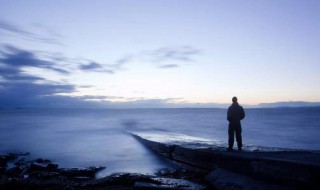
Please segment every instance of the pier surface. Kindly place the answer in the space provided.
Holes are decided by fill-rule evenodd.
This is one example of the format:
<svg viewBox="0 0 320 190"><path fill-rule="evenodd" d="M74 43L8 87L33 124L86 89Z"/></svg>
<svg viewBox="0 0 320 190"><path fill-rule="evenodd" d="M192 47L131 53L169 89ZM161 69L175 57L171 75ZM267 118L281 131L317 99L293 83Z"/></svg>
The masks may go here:
<svg viewBox="0 0 320 190"><path fill-rule="evenodd" d="M226 152L227 144L224 142L214 141L202 138L173 133L142 133L132 133L132 135L149 148L159 154L177 163L192 167L196 169L200 169L208 172L208 181L212 183L218 189L231 188L227 186L233 184L239 187L258 189L268 188L277 189L320 189L320 155L319 151L296 150L291 149L263 147L248 145L243 147L243 151ZM230 181L230 178L236 178L236 180Z"/></svg>

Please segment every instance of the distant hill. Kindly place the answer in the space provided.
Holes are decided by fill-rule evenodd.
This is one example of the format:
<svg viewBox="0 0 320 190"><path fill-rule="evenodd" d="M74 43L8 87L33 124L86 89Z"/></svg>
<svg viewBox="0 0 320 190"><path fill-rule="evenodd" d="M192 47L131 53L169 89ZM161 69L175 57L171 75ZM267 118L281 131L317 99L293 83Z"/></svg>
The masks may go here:
<svg viewBox="0 0 320 190"><path fill-rule="evenodd" d="M275 107L317 107L319 106L320 108L320 102L312 102L296 101L288 101L286 102L282 102L266 103L262 103L258 104L257 108L258 107L270 108Z"/></svg>

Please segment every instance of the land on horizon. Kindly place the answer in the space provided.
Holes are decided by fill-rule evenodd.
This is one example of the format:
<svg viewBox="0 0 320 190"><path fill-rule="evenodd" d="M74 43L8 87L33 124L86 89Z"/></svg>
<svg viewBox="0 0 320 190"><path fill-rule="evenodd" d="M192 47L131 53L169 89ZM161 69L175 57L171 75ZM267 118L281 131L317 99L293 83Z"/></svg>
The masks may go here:
<svg viewBox="0 0 320 190"><path fill-rule="evenodd" d="M225 104L211 103L179 104L175 104L171 103L159 105L142 105L132 103L132 105L131 105L127 103L122 104L112 103L108 105L109 104L101 103L92 103L92 105L91 106L89 102L82 107L77 107L70 105L63 105L59 107L60 106L46 107L45 105L33 106L6 106L0 107L0 109L14 108L15 109L38 108L64 108L77 109L86 108L95 109L93 108L102 109L125 109L130 108L134 109L139 108L227 108L231 105L226 103ZM260 103L256 105L254 105L240 104L243 106L247 109L250 108L291 108L314 107L320 107L320 102L316 102L294 101L286 101L288 102L282 101L284 102L262 103Z"/></svg>

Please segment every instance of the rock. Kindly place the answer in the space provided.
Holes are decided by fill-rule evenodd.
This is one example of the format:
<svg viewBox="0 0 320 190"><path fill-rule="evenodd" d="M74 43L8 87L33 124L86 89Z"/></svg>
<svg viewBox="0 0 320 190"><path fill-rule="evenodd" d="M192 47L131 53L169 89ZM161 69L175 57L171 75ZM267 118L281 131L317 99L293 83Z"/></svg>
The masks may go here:
<svg viewBox="0 0 320 190"><path fill-rule="evenodd" d="M46 166L47 171L48 170L53 170L58 169L59 164L58 166L58 164L50 163Z"/></svg>
<svg viewBox="0 0 320 190"><path fill-rule="evenodd" d="M4 156L6 157L8 161L11 161L16 159L20 156L27 156L31 154L28 152L24 152L26 153L10 153Z"/></svg>
<svg viewBox="0 0 320 190"><path fill-rule="evenodd" d="M73 190L75 189L71 186L66 186L62 189L65 190Z"/></svg>
<svg viewBox="0 0 320 190"><path fill-rule="evenodd" d="M17 167L13 167L9 169L8 169L6 173L7 177L19 177L21 176L24 169L24 168L20 166L19 167L15 166Z"/></svg>
<svg viewBox="0 0 320 190"><path fill-rule="evenodd" d="M5 174L6 168L7 167L0 167L0 176L4 174Z"/></svg>
<svg viewBox="0 0 320 190"><path fill-rule="evenodd" d="M87 181L93 179L90 177L74 177L71 179L79 182Z"/></svg>
<svg viewBox="0 0 320 190"><path fill-rule="evenodd" d="M34 164L31 164L28 171L30 172L39 171L45 171L46 169L46 165L36 163L32 163Z"/></svg>
<svg viewBox="0 0 320 190"><path fill-rule="evenodd" d="M45 164L51 163L51 161L47 159L46 159L39 158L35 160L36 163Z"/></svg>
<svg viewBox="0 0 320 190"><path fill-rule="evenodd" d="M162 184L159 182L151 179L152 176L144 175L140 174L126 173L115 173L115 174L94 180L95 181L90 181L83 183L83 186L87 187L87 188L103 186L103 187L108 186L115 186L119 185L127 187L128 186L133 186L137 181L144 182L152 183L157 184Z"/></svg>
<svg viewBox="0 0 320 190"><path fill-rule="evenodd" d="M276 181L279 181L283 183L285 182L289 184L294 184L294 186L296 186L300 184L306 184L312 180L312 173L310 172L310 168L306 167L305 166L301 164L302 165L293 164L289 162L265 161L252 161L251 164L252 169L255 174L263 177L267 179L272 179Z"/></svg>
<svg viewBox="0 0 320 190"><path fill-rule="evenodd" d="M177 169L169 168L162 168L164 169L160 169L157 173L158 175L165 176L170 176L174 175L179 171Z"/></svg>
<svg viewBox="0 0 320 190"><path fill-rule="evenodd" d="M262 190L267 190L271 189L276 190L283 190L288 189L288 188L276 185L269 184L265 182L254 179L247 176L235 173L219 168L218 168L208 174L205 179L211 184L218 190L230 189L231 190L241 190L246 189L251 190L249 189Z"/></svg>
<svg viewBox="0 0 320 190"><path fill-rule="evenodd" d="M156 184L144 182L139 182L139 181L134 184L134 189L155 189L153 190L160 189L165 189L172 190L179 189L176 187L171 187L169 186Z"/></svg>
<svg viewBox="0 0 320 190"><path fill-rule="evenodd" d="M9 161L14 160L19 156L13 153L10 153L5 156L8 162Z"/></svg>
<svg viewBox="0 0 320 190"><path fill-rule="evenodd" d="M96 173L96 169L95 167L93 168L70 168L70 169L68 168L60 169L60 173L63 175L67 176L68 177L74 178L75 177L87 177L94 178Z"/></svg>
<svg viewBox="0 0 320 190"><path fill-rule="evenodd" d="M0 156L0 167L6 167L7 165L7 158L4 156Z"/></svg>
<svg viewBox="0 0 320 190"><path fill-rule="evenodd" d="M22 158L20 159L13 164L16 166L22 166L26 167L28 165L26 159L24 158Z"/></svg>
<svg viewBox="0 0 320 190"><path fill-rule="evenodd" d="M97 172L105 169L106 167L101 166L97 167L93 166L88 168L91 169Z"/></svg>
<svg viewBox="0 0 320 190"><path fill-rule="evenodd" d="M170 178L167 177L163 178L155 177L157 178L151 178L154 180L161 183L165 188L179 189L183 189L185 190L189 189L191 190L195 189L199 190L206 189L210 189L210 187L207 187L202 184L201 184L184 179Z"/></svg>
<svg viewBox="0 0 320 190"><path fill-rule="evenodd" d="M51 179L55 177L61 175L57 172L41 172L37 173L37 175L35 175L36 178L46 180Z"/></svg>
<svg viewBox="0 0 320 190"><path fill-rule="evenodd" d="M36 163L44 163L44 159L40 158L38 158L37 160L36 158Z"/></svg>

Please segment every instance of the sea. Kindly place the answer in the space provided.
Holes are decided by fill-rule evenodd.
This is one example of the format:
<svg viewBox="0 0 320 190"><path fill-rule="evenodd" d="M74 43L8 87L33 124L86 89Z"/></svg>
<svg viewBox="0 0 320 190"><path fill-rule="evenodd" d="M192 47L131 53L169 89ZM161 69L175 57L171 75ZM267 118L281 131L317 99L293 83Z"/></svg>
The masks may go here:
<svg viewBox="0 0 320 190"><path fill-rule="evenodd" d="M180 109L0 109L0 154L5 154L11 152L31 152L30 158L46 158L58 163L62 167L78 167L101 166L107 167L98 175L103 176L113 173L126 172L152 174L161 168L174 167L171 163L154 154L133 137L130 133L135 132L142 132L168 134L174 133L203 138L219 142L227 142L228 134L227 135L228 124L226 117L227 109L202 109L182 108ZM306 108L257 108L245 109L246 117L242 122L243 145L254 146L273 147L293 149L320 150L320 107L310 107Z"/></svg>

